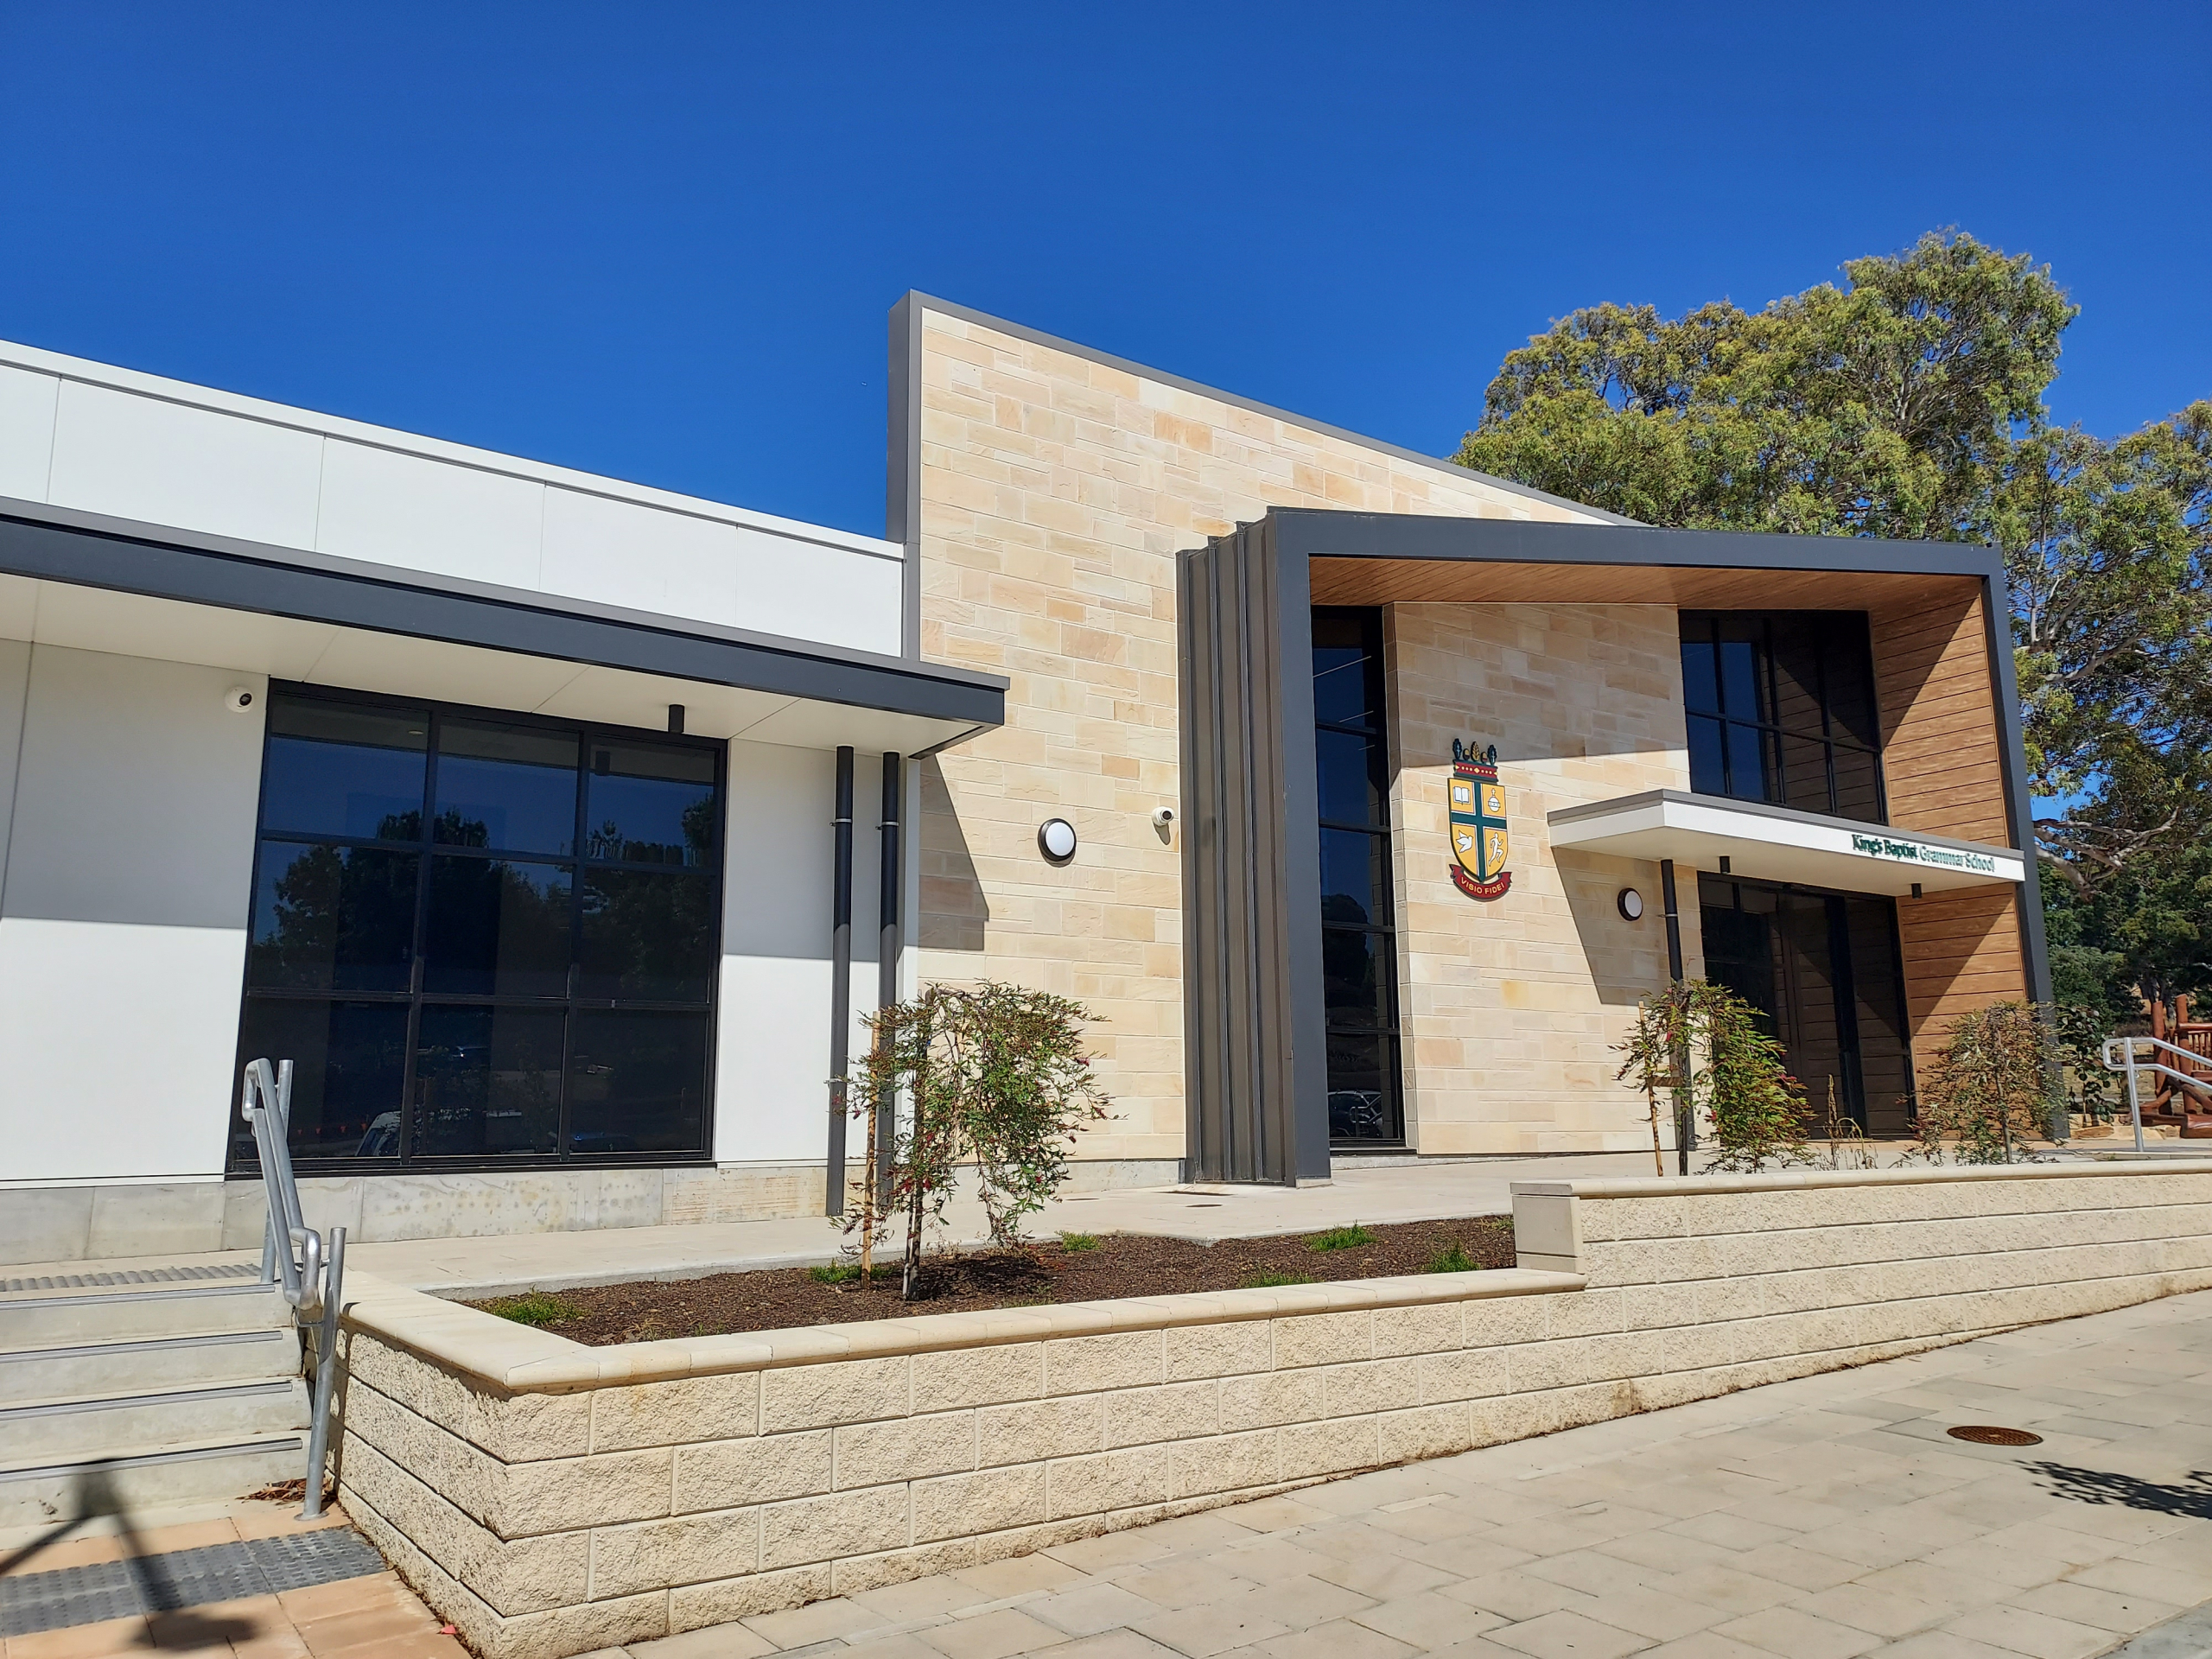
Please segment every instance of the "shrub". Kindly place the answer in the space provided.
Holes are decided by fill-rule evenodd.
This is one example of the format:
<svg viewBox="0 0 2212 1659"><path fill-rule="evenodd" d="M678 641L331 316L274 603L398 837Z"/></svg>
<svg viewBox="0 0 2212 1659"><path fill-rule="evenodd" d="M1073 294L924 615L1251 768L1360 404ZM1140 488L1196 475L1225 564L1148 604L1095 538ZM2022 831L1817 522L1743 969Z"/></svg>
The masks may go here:
<svg viewBox="0 0 2212 1659"><path fill-rule="evenodd" d="M1923 1156L1937 1162L1948 1146L1955 1162L1972 1164L2006 1164L2026 1156L2023 1143L2044 1133L2053 1111L2064 1102L2059 1071L2059 1049L2050 1008L2031 1003L2005 1000L1960 1016L1929 1065L1923 1081L1918 1122Z"/></svg>
<svg viewBox="0 0 2212 1659"><path fill-rule="evenodd" d="M881 1009L868 1022L874 1039L847 1094L865 1103L855 1116L872 1115L871 1147L878 1135L890 1133L892 1177L887 1204L878 1204L872 1179L864 1183L867 1197L847 1230L860 1229L865 1252L895 1209L906 1221L905 1295L912 1297L926 1226L940 1224L960 1166L972 1162L994 1249L1026 1249L1022 1221L1049 1201L1067 1177L1071 1136L1084 1124L1106 1118L1105 1096L1092 1074L1081 1030L1097 1018L1077 1002L1048 993L987 981L973 988L933 984L912 1001ZM911 1106L904 1124L883 1124L879 1103L891 1103L903 1090Z"/></svg>
<svg viewBox="0 0 2212 1659"><path fill-rule="evenodd" d="M1306 1242L1308 1249L1316 1252L1332 1252L1359 1247L1374 1242L1376 1235L1358 1224L1328 1230L1309 1237Z"/></svg>
<svg viewBox="0 0 2212 1659"><path fill-rule="evenodd" d="M1058 1241L1063 1250L1069 1253L1082 1253L1094 1251L1099 1248L1100 1241L1096 1235L1077 1232L1063 1232L1058 1235Z"/></svg>
<svg viewBox="0 0 2212 1659"><path fill-rule="evenodd" d="M514 1322L541 1328L579 1317L582 1311L577 1304L563 1297L541 1291L534 1291L486 1304L486 1311Z"/></svg>
<svg viewBox="0 0 2212 1659"><path fill-rule="evenodd" d="M1677 982L1643 999L1627 1038L1615 1048L1624 1056L1616 1078L1644 1094L1649 1106L1655 1164L1663 1172L1659 1131L1659 1099L1663 1093L1674 1101L1678 1147L1685 1142L1689 1124L1702 1113L1714 1155L1707 1169L1747 1172L1808 1161L1803 1090L1786 1069L1782 1046L1761 1027L1759 1013L1728 988L1701 981Z"/></svg>

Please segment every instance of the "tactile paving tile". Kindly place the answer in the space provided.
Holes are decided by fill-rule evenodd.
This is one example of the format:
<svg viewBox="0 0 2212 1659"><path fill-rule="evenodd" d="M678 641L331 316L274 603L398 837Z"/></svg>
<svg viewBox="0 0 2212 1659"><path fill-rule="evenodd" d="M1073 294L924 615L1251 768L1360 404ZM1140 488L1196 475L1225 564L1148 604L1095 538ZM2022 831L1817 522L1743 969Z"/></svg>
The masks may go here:
<svg viewBox="0 0 2212 1659"><path fill-rule="evenodd" d="M174 1267L92 1274L10 1278L0 1281L0 1294L109 1287L123 1285L251 1279L258 1275L257 1264L239 1264Z"/></svg>
<svg viewBox="0 0 2212 1659"><path fill-rule="evenodd" d="M385 1561L358 1534L340 1527L0 1579L0 1637L10 1637L119 1618L294 1590L380 1573Z"/></svg>

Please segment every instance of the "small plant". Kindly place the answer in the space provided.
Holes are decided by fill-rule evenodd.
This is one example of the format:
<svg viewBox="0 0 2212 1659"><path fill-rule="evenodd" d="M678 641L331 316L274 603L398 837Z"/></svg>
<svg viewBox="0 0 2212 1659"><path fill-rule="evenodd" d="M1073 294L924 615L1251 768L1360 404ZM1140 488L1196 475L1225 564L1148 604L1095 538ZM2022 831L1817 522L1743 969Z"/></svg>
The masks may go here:
<svg viewBox="0 0 2212 1659"><path fill-rule="evenodd" d="M1271 1288L1315 1282L1312 1274L1268 1269L1255 1272L1246 1276L1240 1283L1240 1288Z"/></svg>
<svg viewBox="0 0 2212 1659"><path fill-rule="evenodd" d="M1855 1120L1840 1111L1835 1078L1828 1077L1826 1119L1821 1131L1827 1144L1826 1161L1830 1169L1868 1170L1876 1166L1876 1157Z"/></svg>
<svg viewBox="0 0 2212 1659"><path fill-rule="evenodd" d="M2044 1133L2055 1110L2063 1102L2058 1046L2048 1007L2017 1001L2003 1001L1958 1017L1946 1042L1935 1054L1924 1077L1918 1125L1923 1156L1938 1162L1947 1145L1955 1161L1966 1164L2005 1164L2028 1158L2024 1142Z"/></svg>
<svg viewBox="0 0 2212 1659"><path fill-rule="evenodd" d="M868 1020L872 1045L845 1092L868 1120L871 1168L880 1134L889 1138L891 1180L880 1203L871 1180L846 1230L860 1231L863 1265L872 1264L874 1243L894 1214L903 1214L906 1230L902 1295L912 1300L918 1292L925 1229L944 1224L944 1212L961 1166L972 1164L994 1249L1027 1249L1022 1222L1052 1199L1068 1175L1072 1136L1083 1128L1109 1116L1081 1033L1098 1018L1078 1002L1046 992L986 981L972 988L932 983L912 1001L882 1008ZM885 1109L903 1094L910 1107L905 1115Z"/></svg>
<svg viewBox="0 0 2212 1659"><path fill-rule="evenodd" d="M563 1297L541 1291L532 1291L486 1304L486 1311L512 1321L539 1328L576 1319L583 1313L577 1304Z"/></svg>
<svg viewBox="0 0 2212 1659"><path fill-rule="evenodd" d="M809 1277L817 1282L833 1285L844 1283L865 1277L865 1270L858 1262L841 1262L812 1267L808 1269Z"/></svg>
<svg viewBox="0 0 2212 1659"><path fill-rule="evenodd" d="M1363 1225L1356 1224L1333 1228L1307 1237L1306 1243L1309 1249L1318 1253L1333 1252L1360 1247L1375 1242L1376 1235Z"/></svg>
<svg viewBox="0 0 2212 1659"><path fill-rule="evenodd" d="M1084 1253L1096 1250L1100 1245L1099 1236L1081 1232L1061 1232L1058 1237L1062 1250L1068 1253Z"/></svg>
<svg viewBox="0 0 2212 1659"><path fill-rule="evenodd" d="M1658 1102L1663 1093L1673 1099L1678 1148L1687 1145L1688 1126L1702 1113L1715 1154L1708 1169L1748 1172L1808 1161L1802 1088L1786 1069L1782 1045L1761 1027L1759 1013L1731 988L1705 981L1679 982L1643 999L1626 1039L1615 1049L1624 1056L1616 1077L1644 1095L1648 1103L1655 1164L1662 1170Z"/></svg>
<svg viewBox="0 0 2212 1659"><path fill-rule="evenodd" d="M1448 1247L1434 1255L1426 1265L1424 1271L1432 1274L1470 1272L1478 1270L1480 1264L1469 1255L1459 1241L1453 1240Z"/></svg>

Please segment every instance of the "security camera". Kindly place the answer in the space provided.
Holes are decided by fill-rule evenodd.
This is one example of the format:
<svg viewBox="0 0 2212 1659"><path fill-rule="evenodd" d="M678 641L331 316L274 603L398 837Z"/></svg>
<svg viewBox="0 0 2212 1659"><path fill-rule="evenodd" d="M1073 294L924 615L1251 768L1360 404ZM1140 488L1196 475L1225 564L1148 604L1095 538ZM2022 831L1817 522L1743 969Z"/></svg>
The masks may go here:
<svg viewBox="0 0 2212 1659"><path fill-rule="evenodd" d="M233 713L244 713L251 709L256 702L257 693L249 686L235 685L227 689L223 694L223 706Z"/></svg>
<svg viewBox="0 0 2212 1659"><path fill-rule="evenodd" d="M1155 808L1151 816L1152 824L1158 829L1166 829L1175 822L1176 813L1173 807L1162 805Z"/></svg>

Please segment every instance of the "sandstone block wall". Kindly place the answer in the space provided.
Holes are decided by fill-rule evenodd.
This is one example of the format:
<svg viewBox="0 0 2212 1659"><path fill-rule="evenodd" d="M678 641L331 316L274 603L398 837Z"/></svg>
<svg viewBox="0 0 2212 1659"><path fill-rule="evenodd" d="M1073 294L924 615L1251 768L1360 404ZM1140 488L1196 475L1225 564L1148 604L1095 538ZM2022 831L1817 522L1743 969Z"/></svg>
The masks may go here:
<svg viewBox="0 0 2212 1659"><path fill-rule="evenodd" d="M906 522L918 525L922 656L1007 675L1007 724L923 763L917 940L921 979L1009 979L1080 998L1108 1018L1094 1034L1116 1120L1084 1135L1084 1159L1175 1159L1184 1141L1180 877L1178 849L1148 821L1155 806L1179 803L1176 555L1278 506L1592 522L1591 515L1439 461L1427 462L926 305L918 311L919 476L906 479ZM1068 817L1082 839L1073 862L1056 868L1037 853L1036 826L1051 815Z"/></svg>
<svg viewBox="0 0 2212 1659"><path fill-rule="evenodd" d="M2057 1165L2005 1169L1525 1184L1516 1192L1522 1269L1051 1307L592 1349L365 1279L348 1319L340 1497L356 1522L486 1659L555 1659L994 1558L1381 1465L1436 1456L2212 1284L2212 1161L2175 1166Z"/></svg>
<svg viewBox="0 0 2212 1659"><path fill-rule="evenodd" d="M1668 984L1666 935L1657 864L1549 848L1546 816L1554 810L1661 788L1688 788L1676 611L1667 605L1395 604L1387 609L1386 649L1395 773L1392 804L1403 1060L1409 1136L1424 1154L1549 1153L1648 1148L1650 1131L1643 1103L1615 1080L1621 1041L1642 997ZM1497 900L1469 900L1451 882L1447 793L1453 738L1497 748L1509 817L1510 891ZM1702 974L1694 871L1679 870L1686 973ZM1645 914L1633 924L1618 913L1617 893L1632 885L1643 895Z"/></svg>

